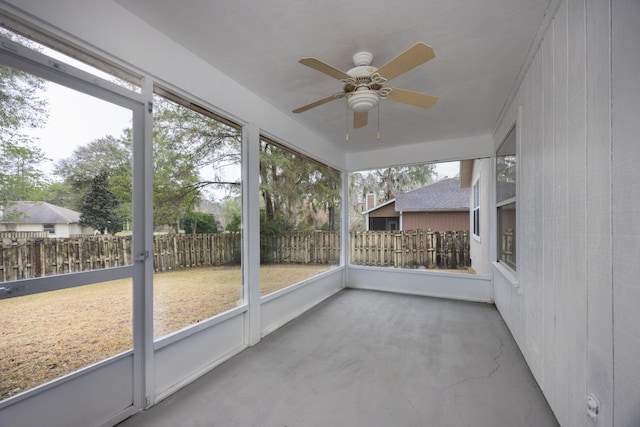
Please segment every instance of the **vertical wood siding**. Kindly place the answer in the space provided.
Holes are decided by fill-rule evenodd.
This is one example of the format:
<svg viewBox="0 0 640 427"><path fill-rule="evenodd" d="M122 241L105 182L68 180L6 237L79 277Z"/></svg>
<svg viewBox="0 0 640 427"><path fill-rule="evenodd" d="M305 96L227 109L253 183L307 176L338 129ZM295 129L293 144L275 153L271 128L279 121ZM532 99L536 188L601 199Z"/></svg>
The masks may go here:
<svg viewBox="0 0 640 427"><path fill-rule="evenodd" d="M469 231L469 211L462 212L406 212L403 214L402 227L405 230L410 230L429 229L437 231L458 230Z"/></svg>
<svg viewBox="0 0 640 427"><path fill-rule="evenodd" d="M518 289L502 279L496 279L495 300L560 423L563 427L592 425L586 414L586 395L593 393L601 402L598 425L618 426L637 425L640 421L640 325L637 314L640 300L636 263L640 255L640 182L637 170L640 159L637 137L640 90L638 82L640 31L640 4L636 1L566 0L561 2L513 101L493 135L498 146L520 114L518 218L519 251L518 260ZM618 39L612 37L621 22L625 24Z"/></svg>
<svg viewBox="0 0 640 427"><path fill-rule="evenodd" d="M640 257L640 143L638 138L640 87L640 0L617 0L612 3L612 113L612 168L611 172L612 186L612 243L613 281L614 399L614 425L619 426L640 425L640 318L640 280L638 276L638 261Z"/></svg>

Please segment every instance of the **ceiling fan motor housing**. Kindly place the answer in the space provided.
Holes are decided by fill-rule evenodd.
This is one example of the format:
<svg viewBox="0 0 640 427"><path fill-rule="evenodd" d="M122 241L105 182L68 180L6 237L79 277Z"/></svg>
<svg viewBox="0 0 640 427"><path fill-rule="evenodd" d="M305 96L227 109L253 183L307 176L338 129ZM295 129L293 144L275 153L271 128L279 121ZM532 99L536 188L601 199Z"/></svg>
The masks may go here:
<svg viewBox="0 0 640 427"><path fill-rule="evenodd" d="M371 74L377 71L376 67L368 65L364 66L357 66L347 71L348 75L356 79L370 79Z"/></svg>
<svg viewBox="0 0 640 427"><path fill-rule="evenodd" d="M368 112L377 106L379 102L379 96L376 90L380 87L372 87L371 75L377 71L377 67L370 66L373 56L370 52L358 52L353 56L353 60L355 67L347 71L347 74L353 78L356 84L347 83L344 88L345 92L349 93L347 101L349 109L355 112Z"/></svg>

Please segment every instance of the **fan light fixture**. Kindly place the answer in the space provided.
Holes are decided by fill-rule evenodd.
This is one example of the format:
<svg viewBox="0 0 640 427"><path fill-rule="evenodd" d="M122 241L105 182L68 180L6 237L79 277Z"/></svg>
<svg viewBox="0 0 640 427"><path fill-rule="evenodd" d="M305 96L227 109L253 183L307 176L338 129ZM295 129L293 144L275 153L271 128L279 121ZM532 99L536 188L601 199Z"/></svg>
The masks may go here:
<svg viewBox="0 0 640 427"><path fill-rule="evenodd" d="M291 112L300 113L337 99L347 98L347 130L346 139L348 140L349 111L353 111L353 128L358 129L366 126L368 122L368 113L378 106L378 139L380 139L379 128L379 105L381 100L386 99L396 102L425 109L432 107L438 101L437 97L414 91L386 86L388 81L434 58L435 54L432 47L422 42L418 42L383 65L379 68L371 65L373 56L370 52L362 51L356 53L352 58L355 66L346 72L316 58L312 57L300 58L299 63L336 79L342 83L342 90L297 108Z"/></svg>
<svg viewBox="0 0 640 427"><path fill-rule="evenodd" d="M368 112L377 106L379 101L379 97L376 91L366 89L362 89L356 91L349 95L347 101L349 109L355 112Z"/></svg>

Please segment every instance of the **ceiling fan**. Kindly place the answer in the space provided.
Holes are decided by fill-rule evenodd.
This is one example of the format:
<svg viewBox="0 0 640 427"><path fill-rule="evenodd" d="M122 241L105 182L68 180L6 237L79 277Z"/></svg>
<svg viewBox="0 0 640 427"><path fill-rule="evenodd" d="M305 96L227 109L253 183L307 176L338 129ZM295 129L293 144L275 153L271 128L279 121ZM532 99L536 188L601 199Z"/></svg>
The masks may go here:
<svg viewBox="0 0 640 427"><path fill-rule="evenodd" d="M335 99L347 98L348 108L354 112L354 128L360 128L366 126L368 121L368 111L376 107L381 99L387 99L397 102L426 109L432 107L438 101L437 97L404 89L384 86L386 82L434 58L435 54L431 46L424 43L419 42L378 68L371 65L373 55L369 52L358 52L353 56L354 68L345 72L314 57L306 57L299 60L300 63L339 80L343 83L342 92L338 92L305 105L293 110L292 113L300 113L324 104Z"/></svg>

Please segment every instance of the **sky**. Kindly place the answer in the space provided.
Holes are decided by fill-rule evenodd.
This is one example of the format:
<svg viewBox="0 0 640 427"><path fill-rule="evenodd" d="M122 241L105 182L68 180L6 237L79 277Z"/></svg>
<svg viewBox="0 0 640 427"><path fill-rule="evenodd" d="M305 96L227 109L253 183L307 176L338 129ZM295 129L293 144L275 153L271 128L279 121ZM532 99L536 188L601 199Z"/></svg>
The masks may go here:
<svg viewBox="0 0 640 427"><path fill-rule="evenodd" d="M76 148L108 135L119 137L123 130L130 127L132 119L132 111L127 109L49 81L45 85L46 90L42 97L47 100L49 113L46 124L43 128L29 129L24 129L25 133L35 137L35 144L44 151L47 160L41 164L43 171L48 174L52 173L55 162L72 156ZM66 55L29 40L29 45L36 45L41 53L106 80L113 80L112 76Z"/></svg>
<svg viewBox="0 0 640 427"><path fill-rule="evenodd" d="M55 161L72 156L76 148L108 135L119 137L123 130L131 126L132 114L130 110L53 83L47 82L46 98L48 102L49 115L46 127L29 130L29 134L37 138L36 145L42 149L49 160L42 165L45 172L51 173Z"/></svg>
<svg viewBox="0 0 640 427"><path fill-rule="evenodd" d="M457 176L459 173L459 161L453 162L446 162L437 164L435 169L439 179L443 179L443 178L447 177L451 178Z"/></svg>

